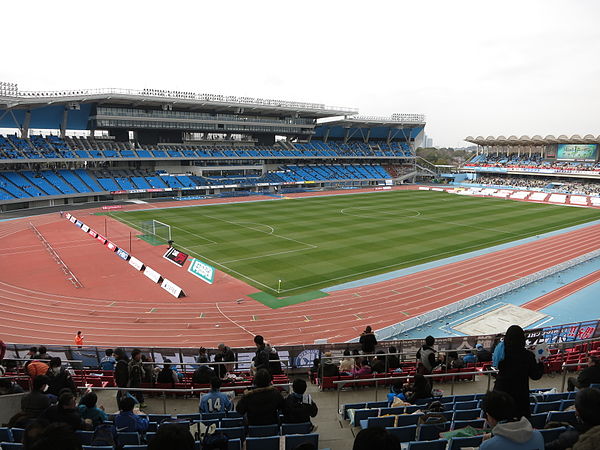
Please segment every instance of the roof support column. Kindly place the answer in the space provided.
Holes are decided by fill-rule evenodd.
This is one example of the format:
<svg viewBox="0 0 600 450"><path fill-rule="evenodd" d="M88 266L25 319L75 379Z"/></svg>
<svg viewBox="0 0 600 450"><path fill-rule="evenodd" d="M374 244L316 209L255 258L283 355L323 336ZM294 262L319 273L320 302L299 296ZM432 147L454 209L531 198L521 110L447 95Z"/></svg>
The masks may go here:
<svg viewBox="0 0 600 450"><path fill-rule="evenodd" d="M65 107L63 112L63 116L60 127L60 135L61 139L65 139L66 135L66 129L68 121L68 114L69 110Z"/></svg>
<svg viewBox="0 0 600 450"><path fill-rule="evenodd" d="M370 138L371 130L371 128L368 128L368 130L366 136L364 136L364 143L367 144Z"/></svg>
<svg viewBox="0 0 600 450"><path fill-rule="evenodd" d="M330 128L328 126L325 131L324 137L323 138L323 142L326 143L327 143L329 136L330 132Z"/></svg>
<svg viewBox="0 0 600 450"><path fill-rule="evenodd" d="M350 128L348 127L345 132L344 139L344 144L346 144L348 142L350 133Z"/></svg>
<svg viewBox="0 0 600 450"><path fill-rule="evenodd" d="M25 114L24 120L22 125L20 129L21 137L22 139L26 139L28 137L29 127L31 119L31 111L27 110Z"/></svg>

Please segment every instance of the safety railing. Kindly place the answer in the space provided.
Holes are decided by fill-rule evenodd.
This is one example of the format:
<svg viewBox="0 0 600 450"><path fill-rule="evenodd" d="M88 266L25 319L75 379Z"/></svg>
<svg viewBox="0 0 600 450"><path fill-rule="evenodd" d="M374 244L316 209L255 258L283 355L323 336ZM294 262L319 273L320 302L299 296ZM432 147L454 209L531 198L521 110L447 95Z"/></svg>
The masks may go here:
<svg viewBox="0 0 600 450"><path fill-rule="evenodd" d="M210 391L211 387L205 388L149 388L127 387L103 387L86 386L82 387L78 387L78 389L84 392L99 391L123 391L133 393L139 392L144 393L157 393L161 394L163 406L163 413L167 414L167 393L178 394L188 394L193 395L196 393L205 393ZM255 385L248 385L250 386L223 387L219 390L222 392L236 391L242 389L254 389ZM292 383L279 383L270 385L271 386L284 389L289 392Z"/></svg>
<svg viewBox="0 0 600 450"><path fill-rule="evenodd" d="M381 382L409 380L409 379L414 378L414 375L407 375L405 376L379 377L369 378L358 378L347 380L342 380L334 381L333 383L337 388L337 409L339 412L340 406L340 397L343 386L350 384L370 382L374 382L375 401L378 401L378 389ZM452 378L451 390L450 395L454 395L454 382L456 377L466 376L487 375L487 390L489 390L491 385L491 380L492 374L497 374L499 372L495 370L478 371L454 373L437 373L423 376L426 378Z"/></svg>

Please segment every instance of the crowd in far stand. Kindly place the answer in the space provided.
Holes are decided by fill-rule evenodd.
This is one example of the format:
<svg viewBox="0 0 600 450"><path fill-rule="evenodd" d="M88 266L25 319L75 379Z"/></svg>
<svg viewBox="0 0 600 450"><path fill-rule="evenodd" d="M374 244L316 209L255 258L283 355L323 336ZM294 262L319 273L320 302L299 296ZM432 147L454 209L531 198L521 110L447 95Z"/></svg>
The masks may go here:
<svg viewBox="0 0 600 450"><path fill-rule="evenodd" d="M558 193L565 193L579 195L600 195L600 182L595 180L577 179L571 178L567 179L552 177L525 176L489 174L480 174L476 180L464 180L466 182L496 186L521 187L531 189L549 189L548 185L553 184L552 191Z"/></svg>

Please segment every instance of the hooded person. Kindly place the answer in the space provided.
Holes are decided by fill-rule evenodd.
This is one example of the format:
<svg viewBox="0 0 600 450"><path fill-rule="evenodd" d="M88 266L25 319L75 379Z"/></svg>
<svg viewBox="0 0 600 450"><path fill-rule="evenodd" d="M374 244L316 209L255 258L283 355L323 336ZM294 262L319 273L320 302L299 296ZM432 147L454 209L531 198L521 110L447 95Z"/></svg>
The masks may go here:
<svg viewBox="0 0 600 450"><path fill-rule="evenodd" d="M75 395L77 391L75 384L69 372L62 366L62 362L60 357L52 357L50 360L50 365L46 375L49 379L48 388L48 393L58 397L60 392L64 389L68 389Z"/></svg>
<svg viewBox="0 0 600 450"><path fill-rule="evenodd" d="M528 419L524 417L517 418L516 414L516 406L514 401L508 394L498 391L491 391L487 393L482 402L482 408L485 414L487 422L492 429L491 435L486 435L482 443L479 448L481 450L523 450L544 449L544 440L542 435L538 430L534 430Z"/></svg>
<svg viewBox="0 0 600 450"><path fill-rule="evenodd" d="M496 379L494 391L501 391L506 393L511 396L515 403L516 408L515 413L517 417L530 417L531 413L529 401L529 379L538 380L543 376L544 367L542 362L537 362L534 354L525 348L526 341L524 330L519 326L513 325L507 330L504 342L504 358L499 362L498 367L499 372Z"/></svg>
<svg viewBox="0 0 600 450"><path fill-rule="evenodd" d="M361 335L359 341L363 354L374 354L375 348L378 343L375 335L372 330L371 326L367 326L364 331Z"/></svg>

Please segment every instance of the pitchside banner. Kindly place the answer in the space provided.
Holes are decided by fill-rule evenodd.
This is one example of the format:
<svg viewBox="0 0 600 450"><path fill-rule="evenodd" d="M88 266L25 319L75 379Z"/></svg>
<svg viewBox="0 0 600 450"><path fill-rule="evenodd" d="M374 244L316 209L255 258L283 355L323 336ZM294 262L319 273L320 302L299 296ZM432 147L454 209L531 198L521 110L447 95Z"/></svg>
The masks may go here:
<svg viewBox="0 0 600 450"><path fill-rule="evenodd" d="M207 283L212 284L214 279L215 269L211 266L197 259L193 258L192 259L187 271L198 277Z"/></svg>
<svg viewBox="0 0 600 450"><path fill-rule="evenodd" d="M179 251L172 247L171 246L163 256L166 259L180 267L184 265L189 256L188 254Z"/></svg>

